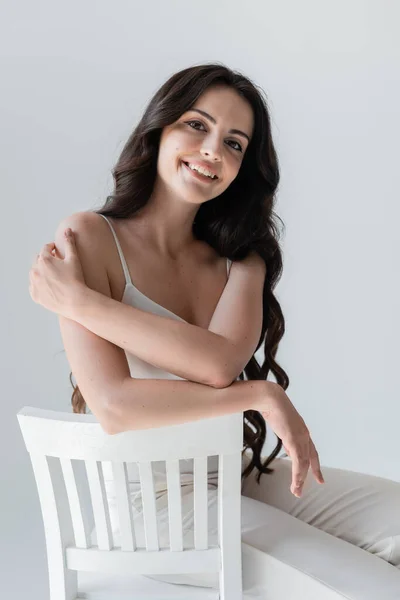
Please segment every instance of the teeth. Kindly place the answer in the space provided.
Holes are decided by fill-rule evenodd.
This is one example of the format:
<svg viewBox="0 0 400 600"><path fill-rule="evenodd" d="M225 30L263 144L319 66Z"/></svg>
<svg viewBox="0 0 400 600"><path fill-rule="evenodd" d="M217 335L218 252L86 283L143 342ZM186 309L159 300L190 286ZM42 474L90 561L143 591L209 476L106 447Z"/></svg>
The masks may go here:
<svg viewBox="0 0 400 600"><path fill-rule="evenodd" d="M206 176L212 178L210 179L215 179L216 177L211 172L204 168L190 163L186 163L191 169L197 171Z"/></svg>

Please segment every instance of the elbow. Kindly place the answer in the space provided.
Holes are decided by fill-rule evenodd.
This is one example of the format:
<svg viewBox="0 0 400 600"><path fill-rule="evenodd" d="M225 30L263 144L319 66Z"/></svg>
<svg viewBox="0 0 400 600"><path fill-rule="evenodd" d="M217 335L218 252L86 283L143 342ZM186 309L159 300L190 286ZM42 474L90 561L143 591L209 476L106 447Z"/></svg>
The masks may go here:
<svg viewBox="0 0 400 600"><path fill-rule="evenodd" d="M234 346L230 343L219 349L218 355L211 357L211 352L209 358L213 358L210 370L213 374L213 380L211 384L213 387L221 389L226 388L236 381L237 377L237 367L236 350Z"/></svg>
<svg viewBox="0 0 400 600"><path fill-rule="evenodd" d="M104 432L111 436L124 430L121 427L121 421L116 411L115 402L105 401L104 408L100 424Z"/></svg>
<svg viewBox="0 0 400 600"><path fill-rule="evenodd" d="M215 376L211 385L215 388L220 389L226 388L230 386L236 379L236 378L232 376L232 374L227 372L222 369L221 369L219 373Z"/></svg>
<svg viewBox="0 0 400 600"><path fill-rule="evenodd" d="M114 421L110 419L111 420L102 421L101 426L104 432L108 435L114 435L123 431L118 424Z"/></svg>
<svg viewBox="0 0 400 600"><path fill-rule="evenodd" d="M100 424L103 431L108 435L113 435L121 432L121 430L116 424L113 420L109 419L105 420L103 420Z"/></svg>

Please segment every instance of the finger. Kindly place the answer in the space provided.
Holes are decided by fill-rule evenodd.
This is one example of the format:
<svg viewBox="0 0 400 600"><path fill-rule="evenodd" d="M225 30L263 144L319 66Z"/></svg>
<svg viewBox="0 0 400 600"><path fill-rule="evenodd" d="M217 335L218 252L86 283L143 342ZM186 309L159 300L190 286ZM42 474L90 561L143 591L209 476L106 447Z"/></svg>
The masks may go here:
<svg viewBox="0 0 400 600"><path fill-rule="evenodd" d="M312 440L310 438L310 459L311 469L313 473L316 480L320 483L325 483L325 481L321 469L318 453Z"/></svg>
<svg viewBox="0 0 400 600"><path fill-rule="evenodd" d="M50 242L50 243L45 244L40 254L42 258L47 257L53 257L52 251L54 250L55 246L54 242Z"/></svg>
<svg viewBox="0 0 400 600"><path fill-rule="evenodd" d="M65 254L66 258L75 255L75 237L73 231L69 228L67 228L64 233L66 241L67 241Z"/></svg>
<svg viewBox="0 0 400 600"><path fill-rule="evenodd" d="M53 251L53 255L58 258L61 259L62 259L62 256L59 251L56 245L55 246Z"/></svg>
<svg viewBox="0 0 400 600"><path fill-rule="evenodd" d="M305 451L293 453L292 462L292 483L291 490L294 495L300 497L302 492L303 486L308 472L310 460Z"/></svg>

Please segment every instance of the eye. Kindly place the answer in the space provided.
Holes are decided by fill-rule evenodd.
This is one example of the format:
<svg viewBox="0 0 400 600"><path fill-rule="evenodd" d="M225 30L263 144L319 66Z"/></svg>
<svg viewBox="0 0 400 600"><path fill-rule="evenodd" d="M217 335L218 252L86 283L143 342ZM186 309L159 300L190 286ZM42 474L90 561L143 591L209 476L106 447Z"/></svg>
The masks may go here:
<svg viewBox="0 0 400 600"><path fill-rule="evenodd" d="M186 122L188 125L194 129L196 129L196 127L192 127L191 123L192 124L193 123L202 125L203 124L199 121L195 120L193 120Z"/></svg>
<svg viewBox="0 0 400 600"><path fill-rule="evenodd" d="M237 144L238 148L233 148L236 150L240 152L243 152L241 145L236 141L235 140L231 140L231 141L233 144Z"/></svg>
<svg viewBox="0 0 400 600"><path fill-rule="evenodd" d="M242 147L237 141L233 140L229 140L228 143L236 144L238 146L236 147L231 146L233 149L242 153L243 151ZM192 129L199 130L197 127L192 126L192 124L198 124L203 126L204 127L203 123L197 120L192 120L186 122Z"/></svg>

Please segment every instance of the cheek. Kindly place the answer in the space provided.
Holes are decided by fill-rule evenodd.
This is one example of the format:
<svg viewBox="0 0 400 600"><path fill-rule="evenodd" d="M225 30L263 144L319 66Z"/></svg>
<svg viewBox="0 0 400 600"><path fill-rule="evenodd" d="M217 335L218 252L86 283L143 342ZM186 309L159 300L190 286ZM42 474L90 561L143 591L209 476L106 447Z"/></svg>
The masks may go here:
<svg viewBox="0 0 400 600"><path fill-rule="evenodd" d="M190 145L186 143L184 138L181 134L173 133L175 134L170 134L168 138L164 139L163 143L160 147L160 155L163 160L168 160L170 161L182 154L187 153Z"/></svg>
<svg viewBox="0 0 400 600"><path fill-rule="evenodd" d="M169 139L165 139L162 145L160 145L158 159L159 163L167 167L178 153L179 153L180 149L180 144L175 140Z"/></svg>

